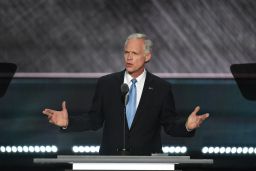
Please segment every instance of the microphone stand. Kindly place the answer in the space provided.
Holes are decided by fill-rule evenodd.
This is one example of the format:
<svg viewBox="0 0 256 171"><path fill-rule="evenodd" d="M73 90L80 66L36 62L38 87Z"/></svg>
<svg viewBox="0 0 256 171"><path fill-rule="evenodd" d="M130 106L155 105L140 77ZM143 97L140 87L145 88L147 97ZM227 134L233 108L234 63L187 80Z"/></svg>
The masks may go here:
<svg viewBox="0 0 256 171"><path fill-rule="evenodd" d="M130 155L129 149L126 149L126 106L128 99L128 93L126 93L124 101L124 105L123 118L123 147L120 152L120 155Z"/></svg>
<svg viewBox="0 0 256 171"><path fill-rule="evenodd" d="M129 88L127 84L125 84L125 83L121 85L122 101L124 105L123 114L123 145L122 149L117 149L121 156L122 155L128 155L130 154L128 149L126 149L126 105L128 101Z"/></svg>

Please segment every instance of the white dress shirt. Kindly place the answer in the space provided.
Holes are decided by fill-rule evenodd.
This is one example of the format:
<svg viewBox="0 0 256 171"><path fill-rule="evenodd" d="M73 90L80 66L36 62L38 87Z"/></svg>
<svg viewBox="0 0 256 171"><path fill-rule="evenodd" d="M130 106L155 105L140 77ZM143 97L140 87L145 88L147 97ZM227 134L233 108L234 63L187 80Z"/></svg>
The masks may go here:
<svg viewBox="0 0 256 171"><path fill-rule="evenodd" d="M134 79L138 80L137 81L135 85L136 85L137 92L136 97L136 110L138 106L140 101L144 85L146 77L146 70L144 69L143 73L141 75ZM126 71L124 75L124 83L125 83L129 86L129 90L132 84L131 80L134 78Z"/></svg>

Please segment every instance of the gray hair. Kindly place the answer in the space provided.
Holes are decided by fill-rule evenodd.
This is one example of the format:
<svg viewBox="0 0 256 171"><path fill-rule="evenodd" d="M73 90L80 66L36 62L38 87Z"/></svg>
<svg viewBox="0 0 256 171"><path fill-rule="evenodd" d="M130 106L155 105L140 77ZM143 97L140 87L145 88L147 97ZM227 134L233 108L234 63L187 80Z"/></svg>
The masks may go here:
<svg viewBox="0 0 256 171"><path fill-rule="evenodd" d="M130 35L129 35L126 40L125 42L125 46L126 46L129 39L135 39L133 38L142 39L144 40L144 50L146 53L150 53L152 52L152 48L153 44L151 40L144 34L140 33L134 33Z"/></svg>

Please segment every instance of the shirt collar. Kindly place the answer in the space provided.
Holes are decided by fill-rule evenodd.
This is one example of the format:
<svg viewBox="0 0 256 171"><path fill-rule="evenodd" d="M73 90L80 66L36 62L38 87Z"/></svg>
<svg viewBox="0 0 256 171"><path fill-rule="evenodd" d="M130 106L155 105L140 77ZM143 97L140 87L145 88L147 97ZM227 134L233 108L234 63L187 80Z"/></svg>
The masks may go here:
<svg viewBox="0 0 256 171"><path fill-rule="evenodd" d="M130 83L133 78L126 70L125 72L124 79L124 83L130 84ZM143 80L144 79L145 81L146 74L146 70L144 69L143 73L136 78L137 82L139 82Z"/></svg>

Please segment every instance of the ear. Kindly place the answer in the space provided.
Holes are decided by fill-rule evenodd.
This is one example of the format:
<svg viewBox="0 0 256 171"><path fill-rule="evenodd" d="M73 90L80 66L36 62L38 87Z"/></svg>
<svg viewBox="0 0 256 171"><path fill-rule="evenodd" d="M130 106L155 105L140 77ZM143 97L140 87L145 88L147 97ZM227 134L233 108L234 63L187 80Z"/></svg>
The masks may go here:
<svg viewBox="0 0 256 171"><path fill-rule="evenodd" d="M152 54L151 53L147 53L145 56L145 61L146 63L150 61L152 56Z"/></svg>

